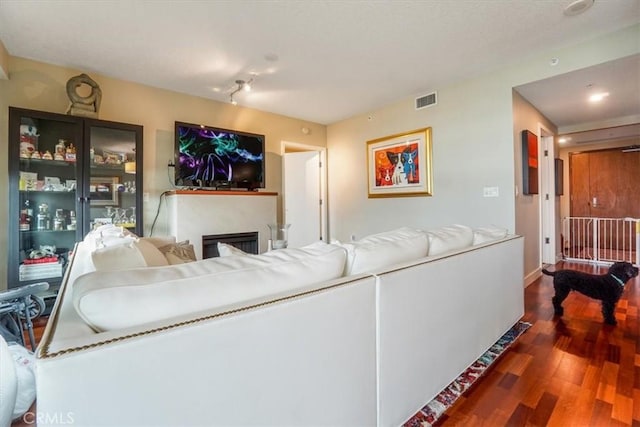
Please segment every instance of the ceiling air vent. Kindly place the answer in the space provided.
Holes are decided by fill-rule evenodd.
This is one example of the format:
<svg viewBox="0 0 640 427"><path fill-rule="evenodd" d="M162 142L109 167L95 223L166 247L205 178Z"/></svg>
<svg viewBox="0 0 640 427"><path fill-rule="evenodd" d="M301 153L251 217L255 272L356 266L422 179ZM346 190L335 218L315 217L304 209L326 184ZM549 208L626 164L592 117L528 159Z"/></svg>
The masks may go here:
<svg viewBox="0 0 640 427"><path fill-rule="evenodd" d="M429 94L419 97L415 99L415 106L416 110L432 106L436 104L437 104L437 92L434 92Z"/></svg>

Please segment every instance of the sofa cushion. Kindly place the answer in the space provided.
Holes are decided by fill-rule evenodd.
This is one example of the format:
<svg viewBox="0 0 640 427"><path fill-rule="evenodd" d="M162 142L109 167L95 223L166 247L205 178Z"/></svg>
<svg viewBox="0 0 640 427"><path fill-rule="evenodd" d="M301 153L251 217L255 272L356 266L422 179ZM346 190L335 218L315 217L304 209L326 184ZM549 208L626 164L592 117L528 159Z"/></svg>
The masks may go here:
<svg viewBox="0 0 640 427"><path fill-rule="evenodd" d="M165 257L168 263L171 265L179 264L196 261L197 260L193 245L189 243L189 239L181 242L173 243L161 246L158 249Z"/></svg>
<svg viewBox="0 0 640 427"><path fill-rule="evenodd" d="M337 278L342 275L346 259L346 252L341 247L324 243L317 243L303 248L274 250L267 254L210 258L190 263L154 268L137 268L123 272L110 271L88 273L78 278L73 284L73 302L77 312L89 326L99 331L119 329L206 310L218 309L246 301L258 299Z"/></svg>
<svg viewBox="0 0 640 427"><path fill-rule="evenodd" d="M96 271L112 271L143 267L156 266L164 266L168 265L167 258L151 243L143 239L139 239L109 246L96 248L91 254L91 258Z"/></svg>
<svg viewBox="0 0 640 427"><path fill-rule="evenodd" d="M340 244L347 250L348 256L347 264L345 268L345 275L357 274L382 268L402 262L413 260L427 255L429 244L427 237L424 231L407 227L397 229L381 233L373 234L355 242Z"/></svg>
<svg viewBox="0 0 640 427"><path fill-rule="evenodd" d="M473 229L473 245L485 243L501 239L506 237L509 231L505 228L490 226L488 227L481 227Z"/></svg>
<svg viewBox="0 0 640 427"><path fill-rule="evenodd" d="M456 224L440 227L426 232L429 242L428 256L438 255L443 253L461 249L472 245L473 239L473 231L470 227Z"/></svg>
<svg viewBox="0 0 640 427"><path fill-rule="evenodd" d="M176 240L175 236L153 236L151 237L141 237L140 239L148 242L154 245L155 247L160 248L170 245L176 244Z"/></svg>

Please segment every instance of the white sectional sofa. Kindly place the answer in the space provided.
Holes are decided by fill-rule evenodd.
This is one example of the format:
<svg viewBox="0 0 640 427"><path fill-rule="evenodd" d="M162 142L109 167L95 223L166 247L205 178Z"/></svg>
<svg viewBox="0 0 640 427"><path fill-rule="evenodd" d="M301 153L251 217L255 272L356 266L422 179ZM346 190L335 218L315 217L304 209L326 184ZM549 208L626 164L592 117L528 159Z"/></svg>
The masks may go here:
<svg viewBox="0 0 640 427"><path fill-rule="evenodd" d="M473 362L523 315L523 238L486 229L473 231L467 227L452 226L426 232L405 228L346 244L316 244L306 248L279 250L256 256L239 255L166 266L161 259L145 254L136 258L148 267L127 264L128 269L108 271L109 262L100 261L91 235L77 247L37 353L37 405L39 426L59 424L60 418L84 426L283 426L396 426L406 421Z"/></svg>

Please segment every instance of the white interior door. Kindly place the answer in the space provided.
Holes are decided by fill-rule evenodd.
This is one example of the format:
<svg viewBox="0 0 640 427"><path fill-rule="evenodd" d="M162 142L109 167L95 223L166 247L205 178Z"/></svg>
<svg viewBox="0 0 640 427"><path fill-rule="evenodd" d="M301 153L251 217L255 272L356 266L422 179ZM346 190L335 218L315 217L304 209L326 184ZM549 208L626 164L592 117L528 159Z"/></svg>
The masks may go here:
<svg viewBox="0 0 640 427"><path fill-rule="evenodd" d="M555 164L554 160L555 154L553 136L545 129L541 127L539 129L541 151L539 154L539 166L541 182L540 189L541 217L541 258L542 264L549 264L553 265L558 261L556 251L556 204L557 202L555 192Z"/></svg>
<svg viewBox="0 0 640 427"><path fill-rule="evenodd" d="M284 217L285 223L291 224L289 230L288 247L299 247L322 240L321 199L321 157L319 151L305 151L301 152L284 153L283 159L284 209Z"/></svg>

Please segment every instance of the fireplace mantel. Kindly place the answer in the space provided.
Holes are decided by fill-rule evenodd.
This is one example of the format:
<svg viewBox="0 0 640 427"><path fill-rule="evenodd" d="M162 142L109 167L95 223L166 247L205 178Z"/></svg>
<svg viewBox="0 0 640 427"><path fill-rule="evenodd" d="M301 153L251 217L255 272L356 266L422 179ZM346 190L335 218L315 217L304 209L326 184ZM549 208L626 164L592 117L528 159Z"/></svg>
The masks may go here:
<svg viewBox="0 0 640 427"><path fill-rule="evenodd" d="M196 195L219 196L276 196L279 194L276 192L263 192L257 191L235 190L204 190L200 189L194 190L188 190L172 190L167 192L167 196L176 195Z"/></svg>
<svg viewBox="0 0 640 427"><path fill-rule="evenodd" d="M257 231L259 235L259 252L266 252L270 231L268 225L276 223L277 217L277 192L236 191L179 190L174 190L167 193L169 232L179 241L188 240L193 244L197 258L202 260L202 237L208 235Z"/></svg>

